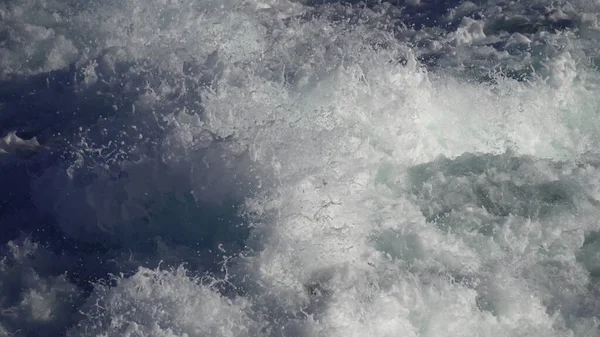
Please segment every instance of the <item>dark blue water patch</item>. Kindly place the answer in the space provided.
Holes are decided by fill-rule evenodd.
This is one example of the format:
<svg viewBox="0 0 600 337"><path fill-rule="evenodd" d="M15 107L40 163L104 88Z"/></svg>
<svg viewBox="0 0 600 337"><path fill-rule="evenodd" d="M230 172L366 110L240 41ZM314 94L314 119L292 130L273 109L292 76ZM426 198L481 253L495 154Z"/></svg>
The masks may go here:
<svg viewBox="0 0 600 337"><path fill-rule="evenodd" d="M93 228L94 213L85 207L85 194L75 194L93 184L126 184L136 173L131 170L136 162L153 162L155 167L160 166L161 154L160 142L170 128L160 117L181 110L191 114L202 114L201 101L198 91L212 81L214 66L210 58L203 63L190 60L184 67L182 76L163 73L144 60L116 62L114 70L97 69L98 81L84 86L81 70L73 65L67 69L31 76L14 76L8 81L0 82L0 138L14 129L21 138L37 137L44 148L26 159L9 154L0 157L0 245L26 235L69 263L61 265L69 280L87 295L93 288L93 284L107 279L109 274L131 275L140 265L150 268L176 266L185 263L192 273L221 278L223 261L245 249L245 241L250 230L239 213L244 195L232 190L241 186L232 179L231 184L213 185L208 177L204 186L194 186L208 191L204 199L197 199L181 184L171 190L154 193L143 206L147 216L115 224L109 231L69 232L66 228ZM156 88L165 82L184 91L174 90L163 103L146 110L135 107L135 102L142 93L137 88ZM211 172L196 171L196 183L204 176L227 175L226 170ZM82 155L85 165L79 166L69 178L66 173ZM110 153L123 153L123 157L115 156L106 159L96 148L103 148ZM98 57L99 64L106 57L118 52L110 49ZM67 208L58 211L53 206L65 200ZM210 193L217 195L218 202L211 202ZM214 158L219 158L218 149L212 149ZM89 151L82 147L82 142L93 149Z"/></svg>
<svg viewBox="0 0 600 337"><path fill-rule="evenodd" d="M225 198L221 203L199 202L190 193L157 195L146 205L149 216L130 223L123 223L112 232L98 232L91 236L75 237L64 232L64 226L54 215L38 210L30 197L29 180L45 168L45 163L35 156L27 160L17 160L13 158L12 166L7 164L0 166L0 171L10 178L0 180L4 187L11 189L8 183L13 182L14 193L9 197L11 213L1 213L3 251L8 240L18 240L24 236L39 244L51 253L42 259L53 259L52 263L35 264L34 268L40 275L51 277L65 274L68 281L78 287L79 297L73 299L72 314L77 311L78 305L93 291L95 284L110 282L110 275L130 276L141 266L149 268L169 268L184 264L190 274L224 280L226 271L223 267L225 263L233 266L236 255L245 250L245 243L250 231L239 211L243 201L237 197ZM22 328L23 336L42 336L44 330L60 335L73 321L68 321L63 327L39 325ZM214 287L227 296L239 293L242 289L228 282L218 282ZM130 178L123 174L118 180L125 181Z"/></svg>
<svg viewBox="0 0 600 337"><path fill-rule="evenodd" d="M135 127L137 135L142 134L148 139L158 139L167 126L161 116L182 110L200 115L203 111L199 91L211 83L213 74L203 60L198 61L190 59L186 64L180 75L162 71L146 59L130 60L125 58L119 48L112 47L102 52L93 62L100 65L95 67L96 80L88 83L84 75L84 68L72 64L67 68L33 76L11 75L9 80L0 82L0 137L13 130L27 139L36 136L41 143L58 146L68 144L76 141L82 130L99 129L98 123L112 123L113 129L108 131L116 132ZM171 92L162 97L163 102L150 110L136 111L136 102L140 96L148 92L155 91L164 84L170 84Z"/></svg>
<svg viewBox="0 0 600 337"><path fill-rule="evenodd" d="M27 225L23 222L15 222L19 232L26 232L33 236L35 241L47 245L56 255L69 257L73 264L67 272L71 280L83 289L91 290L91 283L104 278L109 274L123 273L127 275L141 267L156 268L160 262L165 267L185 263L190 271L200 274L210 274L216 277L221 274L220 267L224 257L233 256L243 251L250 230L239 210L244 200L234 196L222 198L219 203L197 199L188 191L180 191L173 181L173 189L165 191L151 190L152 195L144 195L145 202L137 204L144 209L140 216L119 218L120 208L102 210L92 207L81 193L94 184L112 184L117 190L108 189L108 194L96 194L93 199L98 203L113 202L124 203L137 200L137 195L129 196L118 189L119 186L125 186L131 178L124 170L108 181L101 180L95 175L89 176L87 180L74 179L79 183L65 189L68 179L56 186L50 183L38 185L32 193L39 194L42 189L47 195L33 202L28 198L20 207L27 205L28 210L44 221L34 221ZM62 200L58 208L40 207L58 198ZM111 224L102 224L103 219L111 219ZM57 175L50 175L49 179L58 179ZM100 214L114 210L115 214ZM15 231L6 237L17 235Z"/></svg>
<svg viewBox="0 0 600 337"><path fill-rule="evenodd" d="M74 134L77 129L94 123L99 116L115 114L115 110L110 107L116 103L108 100L104 97L91 92L85 93L77 93L74 78L77 70L73 65L70 69L60 70L29 77L21 76L13 76L12 80L0 82L0 133L4 134L14 130L27 137L36 136L43 142L61 135L65 137Z"/></svg>
<svg viewBox="0 0 600 337"><path fill-rule="evenodd" d="M0 237L0 245L6 244L9 240L13 240L20 236L22 232L32 233L46 228L47 224L53 222L47 216L39 212L31 197L31 182L33 178L40 174L49 166L58 164L62 159L60 153L54 153L43 149L27 157L21 157L11 154L0 154L0 192Z"/></svg>

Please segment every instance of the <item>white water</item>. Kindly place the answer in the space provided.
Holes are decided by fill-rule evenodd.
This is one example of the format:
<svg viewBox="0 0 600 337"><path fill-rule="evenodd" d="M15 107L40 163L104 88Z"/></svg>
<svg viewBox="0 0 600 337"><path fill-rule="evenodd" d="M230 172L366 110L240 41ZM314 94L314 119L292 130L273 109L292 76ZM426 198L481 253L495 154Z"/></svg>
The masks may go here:
<svg viewBox="0 0 600 337"><path fill-rule="evenodd" d="M56 335L79 336L599 336L600 182L598 99L598 4L583 1L567 3L462 3L443 8L434 3L348 5L273 1L101 1L93 3L13 0L0 5L1 129L39 136L40 151L24 159L5 150L0 156L4 186L0 218L6 243L0 267L0 334L34 336Z"/></svg>

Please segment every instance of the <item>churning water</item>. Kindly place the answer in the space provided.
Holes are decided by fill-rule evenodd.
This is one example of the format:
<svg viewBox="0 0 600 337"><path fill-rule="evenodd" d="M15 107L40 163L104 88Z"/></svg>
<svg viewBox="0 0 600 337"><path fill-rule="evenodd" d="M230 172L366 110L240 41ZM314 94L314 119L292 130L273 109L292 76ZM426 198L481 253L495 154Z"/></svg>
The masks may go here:
<svg viewBox="0 0 600 337"><path fill-rule="evenodd" d="M0 336L138 337L247 336L369 336L446 337L471 336L600 337L600 3L595 0L380 1L196 0L6 0L0 3L0 292Z"/></svg>

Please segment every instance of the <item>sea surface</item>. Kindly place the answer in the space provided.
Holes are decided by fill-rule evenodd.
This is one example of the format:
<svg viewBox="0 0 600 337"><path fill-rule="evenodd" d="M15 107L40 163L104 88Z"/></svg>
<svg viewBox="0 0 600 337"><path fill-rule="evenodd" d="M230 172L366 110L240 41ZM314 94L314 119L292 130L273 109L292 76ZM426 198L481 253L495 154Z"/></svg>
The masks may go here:
<svg viewBox="0 0 600 337"><path fill-rule="evenodd" d="M596 0L399 0L395 1L259 0L3 0L0 4L0 336L65 337L585 337L600 336L600 2Z"/></svg>

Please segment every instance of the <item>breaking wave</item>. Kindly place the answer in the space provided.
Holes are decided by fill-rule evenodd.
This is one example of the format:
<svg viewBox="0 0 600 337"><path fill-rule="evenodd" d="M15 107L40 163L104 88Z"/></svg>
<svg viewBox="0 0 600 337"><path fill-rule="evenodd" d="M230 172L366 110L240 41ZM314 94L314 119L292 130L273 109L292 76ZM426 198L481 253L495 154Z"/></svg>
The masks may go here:
<svg viewBox="0 0 600 337"><path fill-rule="evenodd" d="M600 152L598 19L600 7L595 1L474 2L466 1L364 1L192 0L104 1L11 0L0 3L0 226L0 335L15 336L554 336L600 336Z"/></svg>

